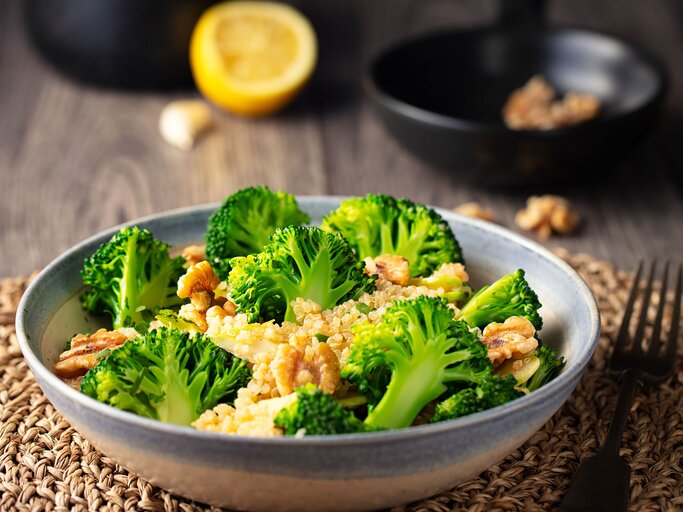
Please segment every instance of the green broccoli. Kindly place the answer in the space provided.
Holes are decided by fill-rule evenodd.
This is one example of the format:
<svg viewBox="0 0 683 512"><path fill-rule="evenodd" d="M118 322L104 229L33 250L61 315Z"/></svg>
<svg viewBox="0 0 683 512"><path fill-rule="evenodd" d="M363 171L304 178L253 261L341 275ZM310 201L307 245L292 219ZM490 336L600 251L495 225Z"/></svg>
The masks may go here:
<svg viewBox="0 0 683 512"><path fill-rule="evenodd" d="M86 311L95 314L111 314L114 329L132 326L151 321L156 310L175 306L183 302L177 295L177 281L183 273L183 257L170 258L168 252L169 246L153 237L150 231L136 227L124 227L111 240L101 245L97 251L85 261L81 274L83 282L88 288L81 296L81 304Z"/></svg>
<svg viewBox="0 0 683 512"><path fill-rule="evenodd" d="M465 321L469 326L482 328L493 322L503 322L511 316L519 316L528 319L538 331L542 328L542 319L538 312L541 306L538 297L526 280L524 271L519 268L516 272L502 277L490 285L482 288L469 299L462 307L458 318Z"/></svg>
<svg viewBox="0 0 683 512"><path fill-rule="evenodd" d="M441 289L446 292L442 295L450 302L456 304L462 303L470 298L472 294L472 290L470 286L466 285L459 277L451 273L439 273L437 270L437 273L424 277L414 279L409 283L418 286L424 286L431 289Z"/></svg>
<svg viewBox="0 0 683 512"><path fill-rule="evenodd" d="M218 348L207 336L199 334L192 336L188 333L173 329L160 328L149 332L140 337L125 343L101 360L84 377L81 383L81 392L114 407L168 423L180 425L189 425L203 412L220 403L234 400L237 390L246 385L251 376L245 362Z"/></svg>
<svg viewBox="0 0 683 512"><path fill-rule="evenodd" d="M218 209L210 216L205 237L207 259L221 279L227 279L230 268L229 259L234 257L247 255L260 252L269 241L269 237L274 233L276 228L304 224L310 222L310 217L299 209L296 199L289 193L282 191L275 192L264 186L256 186L240 190L228 197Z"/></svg>
<svg viewBox="0 0 683 512"><path fill-rule="evenodd" d="M455 418L483 411L507 403L523 394L515 389L516 382L512 376L501 378L491 374L480 380L475 386L462 389L437 404L435 412L430 421L437 422Z"/></svg>
<svg viewBox="0 0 683 512"><path fill-rule="evenodd" d="M405 257L409 262L410 274L414 277L428 275L438 269L443 263L463 261L460 247L448 224L439 214L423 205L414 203L407 199L396 199L390 196L370 194L363 198L354 198L343 201L338 209L331 212L324 218L322 229L343 234L348 240L361 259L386 254L395 254Z"/></svg>
<svg viewBox="0 0 683 512"><path fill-rule="evenodd" d="M180 316L176 311L164 309L159 311L155 316L155 319L163 326L170 329L172 328L191 333L201 332L200 327L195 323Z"/></svg>
<svg viewBox="0 0 683 512"><path fill-rule="evenodd" d="M526 383L525 388L530 392L534 391L554 379L560 372L565 365L565 361L563 357L559 357L556 350L544 343L539 341L539 346L534 350L534 355L540 359L540 366Z"/></svg>
<svg viewBox="0 0 683 512"><path fill-rule="evenodd" d="M353 326L354 340L348 360L342 371L342 377L347 379L363 393L373 396L382 395L375 407L370 407L365 423L371 427L391 429L410 426L424 407L447 392L449 383L458 383L469 386L476 385L484 386L485 381L492 378L492 366L488 358L486 348L464 322L454 320L454 311L448 307L447 299L422 296L413 299L396 301L389 306L378 324L364 323ZM486 390L501 396L486 397L492 403L507 401L509 394L489 385ZM377 377L377 372L381 374L389 369L389 378Z"/></svg>
<svg viewBox="0 0 683 512"><path fill-rule="evenodd" d="M289 226L277 229L262 252L244 257L233 258L230 262L232 269L229 276L231 298L237 306L239 312L246 313L252 321L262 320L296 321L291 302L298 297L313 300L325 310L345 301L358 298L362 293L374 291L375 276L369 276L364 273L364 263L358 259L345 239L339 234L326 232L314 227Z"/></svg>
<svg viewBox="0 0 683 512"><path fill-rule="evenodd" d="M308 384L295 390L297 394L296 402L279 411L274 420L274 424L283 429L285 435L291 436L296 434L315 435L323 435L353 433L370 431L371 429L344 408L334 397L325 393L312 384Z"/></svg>

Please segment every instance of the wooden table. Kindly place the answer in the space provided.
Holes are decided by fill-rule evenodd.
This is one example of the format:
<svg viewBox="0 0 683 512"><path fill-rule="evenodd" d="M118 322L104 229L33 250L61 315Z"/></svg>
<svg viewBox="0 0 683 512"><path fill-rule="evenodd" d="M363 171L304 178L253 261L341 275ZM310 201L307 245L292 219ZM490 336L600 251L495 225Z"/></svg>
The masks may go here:
<svg viewBox="0 0 683 512"><path fill-rule="evenodd" d="M0 3L0 276L23 274L38 268L76 242L100 230L135 217L187 205L219 201L238 188L263 183L299 194L357 194L383 192L447 207L475 199L496 211L501 224L509 226L528 193L551 192L564 194L574 202L584 219L584 227L576 236L552 239L548 244L591 253L628 269L638 258L655 256L679 258L683 250L683 59L683 3L677 0L579 0L551 2L549 15L553 22L579 25L623 36L655 52L667 63L672 79L664 117L656 133L625 162L611 181L577 183L572 189L492 190L459 182L455 169L451 175L432 170L410 156L387 135L361 93L360 80L367 59L390 41L441 26L466 25L494 18L495 3L481 0L308 0L296 2L313 21L320 38L320 60L314 80L303 96L283 114L263 120L246 120L217 112L217 129L188 154L165 144L156 131L161 108L171 99L188 94L134 94L90 88L67 80L34 55L23 33L18 0Z"/></svg>

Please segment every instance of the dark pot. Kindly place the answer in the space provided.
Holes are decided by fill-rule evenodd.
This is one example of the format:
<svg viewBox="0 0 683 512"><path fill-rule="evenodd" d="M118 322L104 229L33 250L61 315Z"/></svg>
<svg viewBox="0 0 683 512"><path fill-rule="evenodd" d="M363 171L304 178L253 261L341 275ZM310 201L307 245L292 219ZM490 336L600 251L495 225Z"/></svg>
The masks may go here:
<svg viewBox="0 0 683 512"><path fill-rule="evenodd" d="M84 82L111 87L140 89L145 88L160 89L189 87L193 85L189 64L189 42L194 25L203 11L216 0L24 0L24 14L26 26L33 42L43 57L67 75Z"/></svg>
<svg viewBox="0 0 683 512"><path fill-rule="evenodd" d="M651 128L658 115L666 91L667 77L661 62L643 50L620 39L587 30L547 27L543 20L544 0L502 0L500 21L492 26L433 33L395 44L373 59L364 85L387 128L407 149L426 162L461 177L469 177L488 184L520 185L553 181L577 180L579 176L594 176L614 167ZM509 94L536 73L544 75L561 94L571 91L592 93L601 100L602 109L599 117L587 123L546 131L512 131L502 121L501 110Z"/></svg>

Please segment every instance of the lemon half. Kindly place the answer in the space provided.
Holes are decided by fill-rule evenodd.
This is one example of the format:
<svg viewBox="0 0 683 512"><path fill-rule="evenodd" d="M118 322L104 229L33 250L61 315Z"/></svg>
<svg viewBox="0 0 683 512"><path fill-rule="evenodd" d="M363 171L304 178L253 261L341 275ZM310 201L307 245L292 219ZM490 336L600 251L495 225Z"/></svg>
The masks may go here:
<svg viewBox="0 0 683 512"><path fill-rule="evenodd" d="M315 32L307 19L294 8L281 3L253 1L232 1L215 5L207 10L200 18L193 32L190 47L190 62L195 81L201 93L211 101L233 112L250 116L268 115L277 111L290 102L308 80L314 69L317 57L317 42Z"/></svg>

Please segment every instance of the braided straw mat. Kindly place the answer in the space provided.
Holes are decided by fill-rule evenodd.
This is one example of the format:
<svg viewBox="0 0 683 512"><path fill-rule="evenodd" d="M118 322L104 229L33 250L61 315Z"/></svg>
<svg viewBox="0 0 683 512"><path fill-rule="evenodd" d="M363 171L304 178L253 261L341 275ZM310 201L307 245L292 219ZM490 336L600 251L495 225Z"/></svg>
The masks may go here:
<svg viewBox="0 0 683 512"><path fill-rule="evenodd" d="M99 452L59 414L41 392L26 364L18 347L13 324L16 305L28 281L24 278L0 279L0 510L113 510L193 511L218 510L170 494L129 472ZM618 327L630 282L630 275L617 271L610 265L586 255L571 256L560 251L561 256L577 269L595 293L602 315L603 335L593 361L570 400L524 445L478 476L438 496L393 510L399 512L466 510L471 511L502 510L551 510L556 507L580 461L593 454L604 439L617 394L617 383L605 375L606 353ZM625 433L621 454L632 467L631 510L683 510L683 364L679 344L679 357L673 376L661 386L642 388L636 396Z"/></svg>

